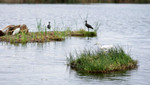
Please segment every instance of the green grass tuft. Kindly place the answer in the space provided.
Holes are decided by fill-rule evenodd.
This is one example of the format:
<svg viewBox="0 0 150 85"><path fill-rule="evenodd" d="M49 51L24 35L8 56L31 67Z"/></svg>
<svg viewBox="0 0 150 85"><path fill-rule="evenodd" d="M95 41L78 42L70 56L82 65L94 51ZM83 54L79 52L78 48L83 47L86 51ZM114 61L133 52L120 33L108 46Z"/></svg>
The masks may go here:
<svg viewBox="0 0 150 85"><path fill-rule="evenodd" d="M81 53L76 53L76 57L71 54L70 55L67 59L68 61L68 66L69 64L71 68L74 69L79 72L90 73L107 73L117 71L121 71L134 68L137 66L137 61L133 60L130 56L131 55L126 54L122 48L120 47L116 47L111 49L107 52L104 51L99 49L100 50L94 50L96 51L92 50L93 51L87 50L86 49Z"/></svg>
<svg viewBox="0 0 150 85"><path fill-rule="evenodd" d="M78 36L89 37L93 37L97 36L97 32L95 31L90 32L83 30L85 29L79 29L81 30L71 32L71 36Z"/></svg>

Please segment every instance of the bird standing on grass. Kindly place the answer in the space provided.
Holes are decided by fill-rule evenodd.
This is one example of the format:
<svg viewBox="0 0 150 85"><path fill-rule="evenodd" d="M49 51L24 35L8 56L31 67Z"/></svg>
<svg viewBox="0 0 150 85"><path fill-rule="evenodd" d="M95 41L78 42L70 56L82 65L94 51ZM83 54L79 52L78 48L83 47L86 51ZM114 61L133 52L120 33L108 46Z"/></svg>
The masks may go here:
<svg viewBox="0 0 150 85"><path fill-rule="evenodd" d="M94 44L97 45L98 45L100 49L105 50L103 51L109 52L107 51L113 48L115 48L115 46L113 45L102 45L99 43Z"/></svg>
<svg viewBox="0 0 150 85"><path fill-rule="evenodd" d="M51 28L50 23L49 21L47 27L49 30Z"/></svg>
<svg viewBox="0 0 150 85"><path fill-rule="evenodd" d="M87 23L87 20L85 20L85 25L88 29L88 33L89 32L89 28L93 29L93 27Z"/></svg>

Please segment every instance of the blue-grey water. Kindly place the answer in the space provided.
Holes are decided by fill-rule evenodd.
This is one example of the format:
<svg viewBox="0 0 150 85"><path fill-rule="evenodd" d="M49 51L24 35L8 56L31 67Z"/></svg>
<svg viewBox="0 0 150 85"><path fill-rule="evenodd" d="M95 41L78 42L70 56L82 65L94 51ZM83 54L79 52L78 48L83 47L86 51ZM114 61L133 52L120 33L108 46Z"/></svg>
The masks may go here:
<svg viewBox="0 0 150 85"><path fill-rule="evenodd" d="M98 36L92 38L68 37L65 41L57 42L37 43L17 44L13 44L2 42L0 42L0 85L149 85L150 83L150 21L150 4L83 4L85 5L80 4L76 5L76 4L71 5L61 4L8 4L0 4L0 29L1 29L8 25L13 24L15 25L20 24L26 24L30 31L37 31L36 26L36 19L39 20L41 19L43 24L47 25L48 21L51 21L52 28L59 28L58 30L69 27L73 30L82 28L86 29L84 26L84 22L87 18L89 24L90 23L94 27L96 22L100 24L98 32ZM85 48L94 48L97 42L104 44L108 44L119 45L123 47L130 54L133 59L138 60L138 67L139 68L119 73L92 75L80 74L75 71L70 69L66 64L66 56L71 52L83 50Z"/></svg>

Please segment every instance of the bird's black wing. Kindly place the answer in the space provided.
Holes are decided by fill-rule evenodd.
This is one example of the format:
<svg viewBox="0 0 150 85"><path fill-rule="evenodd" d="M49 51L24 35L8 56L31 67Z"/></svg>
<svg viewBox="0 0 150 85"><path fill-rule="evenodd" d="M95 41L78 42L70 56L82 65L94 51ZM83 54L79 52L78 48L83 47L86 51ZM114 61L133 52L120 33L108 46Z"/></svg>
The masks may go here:
<svg viewBox="0 0 150 85"><path fill-rule="evenodd" d="M93 27L91 25L87 24L86 26L89 28L93 29Z"/></svg>

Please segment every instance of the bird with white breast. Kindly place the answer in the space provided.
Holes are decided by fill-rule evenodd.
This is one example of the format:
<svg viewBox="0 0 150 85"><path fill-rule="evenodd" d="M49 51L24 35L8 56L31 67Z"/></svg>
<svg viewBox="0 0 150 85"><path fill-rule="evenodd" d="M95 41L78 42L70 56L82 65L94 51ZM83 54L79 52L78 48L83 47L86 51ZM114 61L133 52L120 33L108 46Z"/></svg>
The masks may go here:
<svg viewBox="0 0 150 85"><path fill-rule="evenodd" d="M112 45L102 45L99 43L94 44L97 45L98 45L100 49L104 50L105 51L109 51L107 50L111 49L115 47Z"/></svg>

